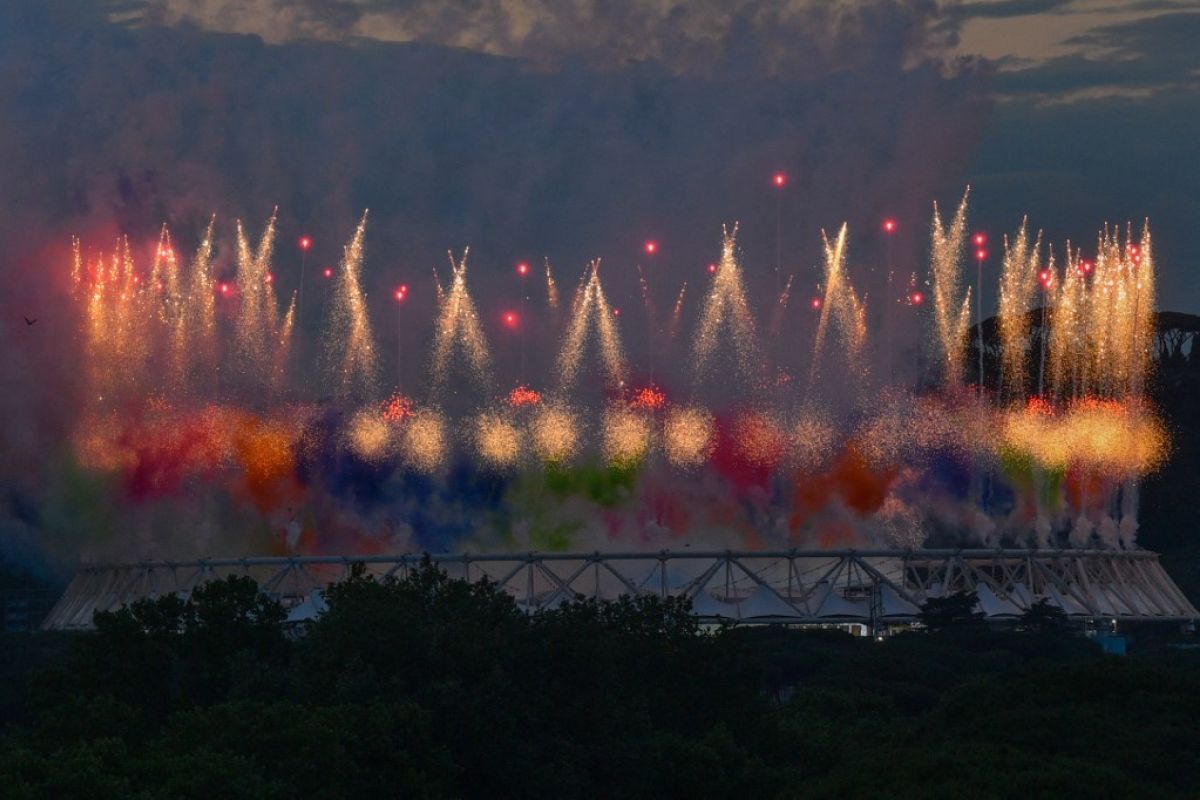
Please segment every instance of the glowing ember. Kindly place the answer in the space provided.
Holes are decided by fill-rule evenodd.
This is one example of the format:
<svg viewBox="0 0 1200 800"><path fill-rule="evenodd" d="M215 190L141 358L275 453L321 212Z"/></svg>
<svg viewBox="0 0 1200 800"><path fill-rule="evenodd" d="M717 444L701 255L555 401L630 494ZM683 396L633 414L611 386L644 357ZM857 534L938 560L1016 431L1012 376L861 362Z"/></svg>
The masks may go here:
<svg viewBox="0 0 1200 800"><path fill-rule="evenodd" d="M542 398L540 393L521 384L509 392L508 403L514 407L535 406L541 403Z"/></svg>
<svg viewBox="0 0 1200 800"><path fill-rule="evenodd" d="M689 468L699 466L707 460L715 446L714 421L711 413L699 408L672 409L668 414L663 430L665 454L669 462L678 467Z"/></svg>
<svg viewBox="0 0 1200 800"><path fill-rule="evenodd" d="M665 394L660 390L655 387L651 386L642 388L635 392L631 400L631 405L635 407L651 410L662 408L666 402Z"/></svg>
<svg viewBox="0 0 1200 800"><path fill-rule="evenodd" d="M392 423L398 423L403 421L413 415L413 404L411 399L400 394L396 393L387 401L383 408L382 416L385 421Z"/></svg>

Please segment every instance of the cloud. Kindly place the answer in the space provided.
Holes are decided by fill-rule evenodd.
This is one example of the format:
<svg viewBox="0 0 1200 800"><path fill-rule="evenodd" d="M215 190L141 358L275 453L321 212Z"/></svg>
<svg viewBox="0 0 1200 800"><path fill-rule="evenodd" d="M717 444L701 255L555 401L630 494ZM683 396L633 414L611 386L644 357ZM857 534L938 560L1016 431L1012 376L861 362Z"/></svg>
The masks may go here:
<svg viewBox="0 0 1200 800"><path fill-rule="evenodd" d="M1200 13L1165 13L1128 22L1098 27L1068 39L1065 43L1077 48L1078 52L997 72L993 87L1002 96L1036 97L1044 101L1062 102L1104 94L1131 93L1144 96L1159 91L1191 87L1200 89L1200 50L1195 45L1200 39Z"/></svg>
<svg viewBox="0 0 1200 800"><path fill-rule="evenodd" d="M1047 13L1066 13L1078 0L976 0L972 2L964 2L948 6L945 12L943 24L953 23L957 24L970 19L1002 19Z"/></svg>
<svg viewBox="0 0 1200 800"><path fill-rule="evenodd" d="M138 16L145 25L192 25L211 31L254 34L271 43L311 39L343 41L356 38L395 42L423 42L518 58L541 64L585 63L593 67L619 67L651 61L673 72L716 74L733 68L783 76L906 61L926 55L939 42L931 24L941 11L935 0L835 0L729 0L717 4L673 0L476 0L469 2L438 0L399 0L393 3L356 0L148 0Z"/></svg>

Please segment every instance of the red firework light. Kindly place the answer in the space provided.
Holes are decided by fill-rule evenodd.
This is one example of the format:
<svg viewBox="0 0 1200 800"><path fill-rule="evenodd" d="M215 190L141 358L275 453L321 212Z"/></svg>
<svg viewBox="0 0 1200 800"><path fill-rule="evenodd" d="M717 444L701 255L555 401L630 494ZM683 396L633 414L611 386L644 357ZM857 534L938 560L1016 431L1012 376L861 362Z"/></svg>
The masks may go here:
<svg viewBox="0 0 1200 800"><path fill-rule="evenodd" d="M390 422L400 422L413 414L413 403L409 398L397 393L384 405L383 414L384 420Z"/></svg>
<svg viewBox="0 0 1200 800"><path fill-rule="evenodd" d="M888 218L883 223L883 230L889 234L894 233L897 227L896 220Z"/></svg>
<svg viewBox="0 0 1200 800"><path fill-rule="evenodd" d="M773 177L773 182L776 187L782 188L786 183L787 179L785 174L781 172L776 172Z"/></svg>
<svg viewBox="0 0 1200 800"><path fill-rule="evenodd" d="M307 251L311 247L312 241L310 237L306 235L307 236L302 236L299 240L299 247L303 250Z"/></svg>
<svg viewBox="0 0 1200 800"><path fill-rule="evenodd" d="M330 268L326 268L322 271L325 278L331 278L333 274L333 270Z"/></svg>
<svg viewBox="0 0 1200 800"><path fill-rule="evenodd" d="M528 273L529 269L528 263L523 262L519 262L516 267L516 271L520 276L524 276Z"/></svg>
<svg viewBox="0 0 1200 800"><path fill-rule="evenodd" d="M980 247L986 243L987 239L986 234L982 232L978 232L973 235L973 243L978 247Z"/></svg>
<svg viewBox="0 0 1200 800"><path fill-rule="evenodd" d="M523 385L519 385L510 392L509 397L510 406L517 407L538 405L541 401L541 396L539 392Z"/></svg>
<svg viewBox="0 0 1200 800"><path fill-rule="evenodd" d="M650 240L645 243L645 253L652 255L656 253L658 249L658 245L656 241Z"/></svg>
<svg viewBox="0 0 1200 800"><path fill-rule="evenodd" d="M657 409L662 408L665 404L665 394L660 390L653 386L642 388L635 393L632 400L632 405L636 407L647 409Z"/></svg>

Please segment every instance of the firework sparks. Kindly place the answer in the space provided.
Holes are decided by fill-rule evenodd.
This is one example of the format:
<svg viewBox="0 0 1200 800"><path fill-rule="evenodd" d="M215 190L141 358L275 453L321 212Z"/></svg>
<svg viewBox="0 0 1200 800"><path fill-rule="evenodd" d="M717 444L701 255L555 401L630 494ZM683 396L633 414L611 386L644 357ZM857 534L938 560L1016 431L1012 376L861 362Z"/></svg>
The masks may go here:
<svg viewBox="0 0 1200 800"><path fill-rule="evenodd" d="M559 295L557 285L552 274L551 264L548 258L545 261L545 267L547 302L548 306L552 311L557 312L559 305Z"/></svg>
<svg viewBox="0 0 1200 800"><path fill-rule="evenodd" d="M933 308L937 341L943 365L943 373L947 384L953 387L962 385L964 369L963 349L966 343L970 312L970 288L964 291L961 270L963 251L966 237L968 190L964 194L949 228L945 226L935 201L931 237L931 265Z"/></svg>
<svg viewBox="0 0 1200 800"><path fill-rule="evenodd" d="M391 427L378 414L367 410L358 411L351 419L347 431L348 445L357 456L366 461L379 463L389 456L393 443Z"/></svg>
<svg viewBox="0 0 1200 800"><path fill-rule="evenodd" d="M745 295L740 268L736 255L737 224L731 230L723 229L721 258L702 312L693 350L693 372L697 382L705 375L717 349L722 331L727 325L730 330L737 358L736 371L745 379L753 379L760 363L754 324Z"/></svg>
<svg viewBox="0 0 1200 800"><path fill-rule="evenodd" d="M467 360L478 387L485 390L491 385L489 354L483 332L474 303L467 288L466 277L468 251L464 251L462 259L457 263L450 257L453 277L450 289L440 304L440 313L436 324L432 366L432 396L436 399L444 398L450 377L452 359L456 351L461 352Z"/></svg>
<svg viewBox="0 0 1200 800"><path fill-rule="evenodd" d="M1104 228L1092 261L1068 243L1063 260L1040 261L1040 238L1031 243L1023 227L1007 244L1000 291L1003 403L952 389L963 381L951 368L961 356L967 299L959 272L965 225L965 201L948 225L934 212L929 288L912 276L905 298L914 307L927 301L949 390L916 394L885 386L876 398L857 394L854 413L837 417L808 404L795 409L786 372L776 381L744 379L761 368L753 321L749 316L732 232L727 231L698 326L692 368L710 373L726 337L740 368L723 370L723 386L737 396L714 417L711 394L676 407L653 382L632 390L616 322L594 262L581 278L558 356L562 390L546 397L521 382L493 407L486 406L489 360L479 320L465 283L466 254L439 301L430 378L435 397L454 387L450 361L461 353L484 390L468 415L451 417L437 405L419 409L402 394L374 404L366 387L374 354L362 282L364 216L336 273L325 345L338 388L334 401L276 407L285 390L295 328L297 297L279 309L271 267L275 216L255 243L239 223L232 232L234 264L215 270L212 221L194 257L181 267L170 232L161 228L153 253L121 237L107 254L94 254L72 239L69 265L72 290L81 309L85 378L91 402L77 417L71 441L81 467L117 478L132 498L163 497L202 479L273 515L281 504L361 476L330 474L328 483L306 477L348 461L326 457L326 444L372 466L372 481L404 468L430 474L435 486L452 479L448 463L510 471L523 498L538 495L533 476L542 474L552 494L573 497L563 508L604 506L616 531L632 497L662 506L665 468L692 470L715 497L752 474L777 483L783 469L801 469L814 487L802 497L804 519L844 482L865 481L863 531L890 541L920 541L923 521L908 493L929 489L937 499L959 492L938 485L966 465L984 465L994 481L1006 483L1023 511L1002 519L977 506L977 493L952 513L972 530L1065 539L1065 520L1075 520L1071 541L1131 536L1136 527L1136 479L1159 466L1169 450L1168 433L1142 397L1154 338L1154 254L1149 229ZM825 239L825 276L813 305L817 323L813 378L822 349L837 351L857 377L866 337L864 302L851 286L846 261L847 229ZM734 495L685 511L758 529L762 514L786 520L788 499L756 493L743 519ZM597 399L569 398L594 341L609 403L597 416ZM1047 391L1030 402L1029 347L1041 335ZM621 468L647 462L660 445L666 464L643 470L595 470L595 455ZM671 313L672 336L681 323L685 283ZM1047 304L1039 327L1030 308L1039 291ZM526 451L563 469L532 469ZM547 303L557 294L547 261ZM790 277L773 312L789 303ZM649 300L645 273L639 273L643 300Z"/></svg>
<svg viewBox="0 0 1200 800"><path fill-rule="evenodd" d="M400 423L412 416L414 412L414 407L411 399L399 393L394 393L384 405L382 415L383 419L388 422L395 424Z"/></svg>
<svg viewBox="0 0 1200 800"><path fill-rule="evenodd" d="M602 429L603 437L603 450L606 457L612 464L625 465L639 462L647 455L651 444L651 427L649 418L645 415L622 407L611 407L604 414Z"/></svg>
<svg viewBox="0 0 1200 800"><path fill-rule="evenodd" d="M499 469L509 468L515 465L519 459L522 447L522 438L521 431L511 420L499 413L489 412L478 416L474 423L473 438L476 451L481 459L486 465Z"/></svg>
<svg viewBox="0 0 1200 800"><path fill-rule="evenodd" d="M365 210L352 238L344 248L342 260L337 271L338 278L326 338L326 358L333 385L340 396L374 396L378 378L376 351L367 310L366 297L362 287L361 271L363 263L365 230L368 215Z"/></svg>
<svg viewBox="0 0 1200 800"><path fill-rule="evenodd" d="M665 394L655 386L648 386L635 391L630 401L631 406L651 411L660 409L664 406L666 401Z"/></svg>
<svg viewBox="0 0 1200 800"><path fill-rule="evenodd" d="M666 456L670 463L680 468L694 468L704 463L711 454L715 446L714 421L712 414L701 408L694 407L673 409L669 411L663 427L663 444Z"/></svg>
<svg viewBox="0 0 1200 800"><path fill-rule="evenodd" d="M828 327L832 318L839 331L846 361L854 373L861 369L860 358L866 339L865 309L850 283L846 267L846 254L848 226L843 224L833 242L822 232L825 261L825 293L821 303L809 379L810 391L818 376Z"/></svg>
<svg viewBox="0 0 1200 800"><path fill-rule="evenodd" d="M561 381L560 392L567 393L576 381L588 338L589 330L594 330L599 341L600 353L607 380L612 385L622 385L626 378L626 367L620 337L614 321L615 311L609 305L599 277L600 262L596 260L590 264L583 281L576 292L572 307L571 321L557 361Z"/></svg>
<svg viewBox="0 0 1200 800"><path fill-rule="evenodd" d="M577 451L581 442L581 427L577 416L572 410L560 405L549 405L538 408L530 424L530 432L534 447L542 460L551 463L559 463L569 460Z"/></svg>
<svg viewBox="0 0 1200 800"><path fill-rule="evenodd" d="M1030 242L1026 223L1024 220L1013 240L1005 238L1004 255L1001 277L998 320L1002 351L1001 370L1001 395L1007 398L1019 398L1025 396L1027 337L1029 327L1029 312L1037 286L1042 236L1040 231L1035 240Z"/></svg>
<svg viewBox="0 0 1200 800"><path fill-rule="evenodd" d="M406 462L414 469L425 472L433 472L439 469L445 460L449 443L446 420L441 413L431 409L420 409L412 415L403 431L403 452Z"/></svg>
<svg viewBox="0 0 1200 800"><path fill-rule="evenodd" d="M511 406L516 407L535 406L541 403L542 398L539 392L523 385L519 385L509 393L508 401Z"/></svg>

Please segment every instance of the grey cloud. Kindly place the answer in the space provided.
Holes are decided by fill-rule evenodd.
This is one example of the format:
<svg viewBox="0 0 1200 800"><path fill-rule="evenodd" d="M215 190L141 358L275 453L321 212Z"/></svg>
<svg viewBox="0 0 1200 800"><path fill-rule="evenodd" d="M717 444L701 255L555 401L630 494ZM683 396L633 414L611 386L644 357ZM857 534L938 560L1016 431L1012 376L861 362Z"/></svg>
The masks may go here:
<svg viewBox="0 0 1200 800"><path fill-rule="evenodd" d="M618 67L650 61L676 73L718 73L732 68L773 75L817 74L833 68L859 69L895 62L898 54L912 62L949 43L934 28L942 9L935 0L875 0L868 2L817 0L730 0L718 3L681 0L611 0L601 3L582 0L476 0L469 2L438 0L371 1L367 0L147 0L142 17L146 24L190 24L207 30L253 34L274 43L306 39L366 39L437 44L523 59L544 65L584 63L594 67Z"/></svg>
<svg viewBox="0 0 1200 800"><path fill-rule="evenodd" d="M1060 99L1083 91L1124 90L1159 90L1184 86L1200 86L1200 50L1195 46L1200 39L1200 13L1168 13L1119 24L1100 27L1068 39L1067 43L1080 48L1077 52L1036 63L1021 69L1003 70L997 73L994 84L996 91L1003 95Z"/></svg>

